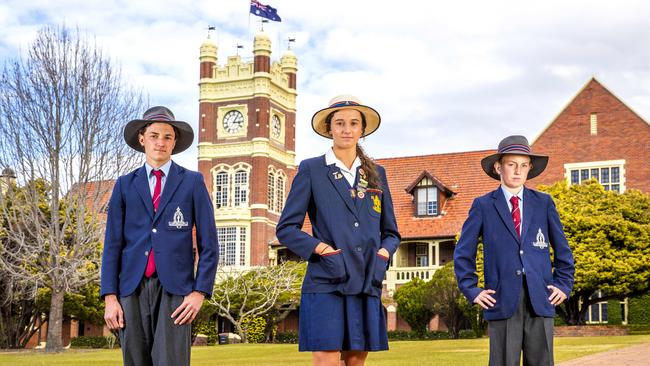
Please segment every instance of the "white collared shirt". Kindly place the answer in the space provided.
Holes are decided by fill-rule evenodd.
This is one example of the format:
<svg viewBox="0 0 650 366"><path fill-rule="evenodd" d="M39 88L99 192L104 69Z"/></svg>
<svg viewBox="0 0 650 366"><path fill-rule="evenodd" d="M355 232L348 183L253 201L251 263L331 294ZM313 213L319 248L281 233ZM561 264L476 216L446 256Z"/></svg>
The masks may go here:
<svg viewBox="0 0 650 366"><path fill-rule="evenodd" d="M344 163L339 160L334 153L331 147L325 154L326 161L326 165L334 164L338 167L345 178L349 182L350 187L354 187L354 185L356 178L357 168L361 166L361 162L358 156L354 160L350 169L347 168Z"/></svg>
<svg viewBox="0 0 650 366"><path fill-rule="evenodd" d="M510 200L512 196L517 196L519 200L519 208L521 221L523 224L523 193L524 189L523 186L517 194L513 194L506 189L503 185L501 185L501 189L504 195L510 211L511 213L513 208L511 203Z"/></svg>
<svg viewBox="0 0 650 366"><path fill-rule="evenodd" d="M152 198L154 192L156 179L152 172L154 168L145 162L145 167L147 174L149 185L150 191ZM171 158L167 163L163 164L158 170L162 170L163 174L161 180L161 195L164 188L165 183L169 173L172 161L171 162Z"/></svg>

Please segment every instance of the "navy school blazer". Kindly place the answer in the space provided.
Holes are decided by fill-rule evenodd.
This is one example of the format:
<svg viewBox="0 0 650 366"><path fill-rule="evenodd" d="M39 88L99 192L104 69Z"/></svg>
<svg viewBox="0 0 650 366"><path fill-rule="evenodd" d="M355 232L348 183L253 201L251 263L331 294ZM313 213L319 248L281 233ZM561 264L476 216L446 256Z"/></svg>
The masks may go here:
<svg viewBox="0 0 650 366"><path fill-rule="evenodd" d="M154 250L157 274L164 290L172 294L184 296L195 290L205 293L208 297L212 294L218 260L218 246L215 221L212 204L201 174L186 169L172 162L159 204L158 210L154 212L146 169L144 166L118 178L109 202L101 274L101 296L112 294L127 296L134 292L144 275L149 251ZM199 261L195 275L194 264L192 231L195 226Z"/></svg>
<svg viewBox="0 0 650 366"><path fill-rule="evenodd" d="M301 161L276 229L276 235L280 243L307 261L308 265L302 288L303 293L328 293L337 292L347 295L363 293L374 296L381 296L382 284L389 263L375 253L381 248L385 248L392 256L396 251L401 239L397 226L391 197L384 168L376 165L382 184L381 189L368 189L363 198L352 198L349 184L335 164L326 165L325 155ZM321 241L340 251L332 255L320 256L314 253L314 249ZM313 236L301 230L307 213L312 225Z"/></svg>
<svg viewBox="0 0 650 366"><path fill-rule="evenodd" d="M516 234L512 217L503 192L500 187L494 191L475 199L471 207L454 252L454 266L459 288L471 303L483 289L477 287L476 262L477 243L479 236L483 237L484 271L485 288L497 291L492 295L496 300L495 306L484 311L485 320L498 320L507 319L514 316L523 287L522 276L525 275L529 296L536 316L555 317L555 308L548 299L550 292L546 285L553 285L569 296L573 286L575 267L572 253L564 234L562 225L553 201L549 195L524 187L524 205L521 238ZM553 247L553 263L551 263L550 251Z"/></svg>

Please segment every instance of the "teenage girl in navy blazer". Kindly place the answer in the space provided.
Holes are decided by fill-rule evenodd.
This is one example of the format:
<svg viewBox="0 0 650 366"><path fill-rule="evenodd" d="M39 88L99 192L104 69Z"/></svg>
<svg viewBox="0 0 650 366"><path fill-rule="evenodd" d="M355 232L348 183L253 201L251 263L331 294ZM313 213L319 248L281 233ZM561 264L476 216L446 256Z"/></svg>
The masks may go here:
<svg viewBox="0 0 650 366"><path fill-rule="evenodd" d="M384 169L368 158L358 143L359 139L373 133L380 125L380 116L374 109L364 105L355 96L343 95L334 98L327 107L312 116L312 128L320 135L333 140L333 146L323 155L302 161L295 177L277 228L277 237L281 243L309 262L302 288L299 327L299 350L313 352L313 365L339 365L339 359L347 365L363 365L369 351L388 350L385 312L381 302L382 284L388 265L389 258L395 253L400 241L391 198ZM312 236L302 230L305 215L309 215L312 226Z"/></svg>

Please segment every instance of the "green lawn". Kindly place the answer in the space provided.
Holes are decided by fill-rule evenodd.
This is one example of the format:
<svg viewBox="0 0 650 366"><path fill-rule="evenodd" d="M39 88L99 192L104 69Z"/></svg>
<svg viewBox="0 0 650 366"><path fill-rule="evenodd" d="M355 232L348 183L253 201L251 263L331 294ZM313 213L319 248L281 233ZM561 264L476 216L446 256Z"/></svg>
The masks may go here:
<svg viewBox="0 0 650 366"><path fill-rule="evenodd" d="M390 343L390 351L370 354L367 365L397 365L401 366L416 365L467 366L487 364L488 339L471 340L403 341ZM206 347L195 347L192 351L192 365L309 365L310 354L297 352L297 345L238 344ZM121 364L121 355L119 350L73 350L58 354L45 354L39 351L0 352L0 366L24 366L115 365ZM650 334L618 337L577 337L555 338L556 361L563 361L589 354L646 342L650 342Z"/></svg>

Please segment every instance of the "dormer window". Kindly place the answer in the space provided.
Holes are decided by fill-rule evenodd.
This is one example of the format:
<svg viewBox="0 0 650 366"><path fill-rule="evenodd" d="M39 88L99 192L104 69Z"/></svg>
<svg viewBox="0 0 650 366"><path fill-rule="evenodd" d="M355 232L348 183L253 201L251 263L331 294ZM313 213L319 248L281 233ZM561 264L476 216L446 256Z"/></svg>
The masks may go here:
<svg viewBox="0 0 650 366"><path fill-rule="evenodd" d="M435 187L430 179L426 178L420 182L416 188L415 194L416 198L417 206L417 216L434 216L438 214L438 192L437 187Z"/></svg>
<svg viewBox="0 0 650 366"><path fill-rule="evenodd" d="M442 210L447 199L451 198L455 193L449 189L438 179L425 170L418 177L406 190L406 191L413 196L414 208L414 214L419 217L438 216L445 213Z"/></svg>

